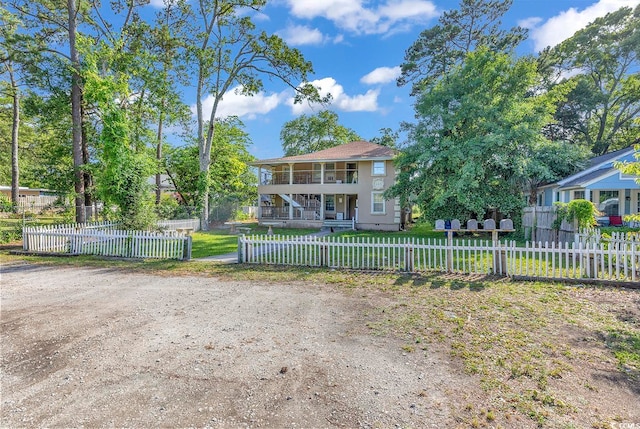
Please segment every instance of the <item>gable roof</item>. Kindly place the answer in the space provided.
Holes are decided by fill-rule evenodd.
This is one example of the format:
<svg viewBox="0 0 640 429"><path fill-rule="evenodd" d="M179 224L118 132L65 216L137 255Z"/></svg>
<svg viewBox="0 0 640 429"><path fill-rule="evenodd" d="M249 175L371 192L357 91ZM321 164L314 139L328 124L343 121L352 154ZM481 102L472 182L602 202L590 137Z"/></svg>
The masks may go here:
<svg viewBox="0 0 640 429"><path fill-rule="evenodd" d="M394 149L384 146L364 141L357 141L349 143L307 154L278 158L259 160L252 163L252 165L273 164L280 164L300 162L327 162L358 160L384 160L393 159L396 153Z"/></svg>
<svg viewBox="0 0 640 429"><path fill-rule="evenodd" d="M585 169L577 173L567 177L557 182L557 184L562 188L581 186L597 177L606 175L615 169L612 165L613 161L620 159L634 153L635 147L631 146L626 148L589 159L589 166Z"/></svg>

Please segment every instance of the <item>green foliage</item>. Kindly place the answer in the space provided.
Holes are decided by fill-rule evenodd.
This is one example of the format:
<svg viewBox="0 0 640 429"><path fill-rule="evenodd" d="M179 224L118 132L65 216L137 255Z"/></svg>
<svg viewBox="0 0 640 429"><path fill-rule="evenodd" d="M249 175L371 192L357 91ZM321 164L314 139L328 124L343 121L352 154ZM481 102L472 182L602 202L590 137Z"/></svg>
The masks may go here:
<svg viewBox="0 0 640 429"><path fill-rule="evenodd" d="M210 190L210 200L230 199L237 202L243 203L249 200L255 199L257 178L247 164L255 159L248 151L249 138L241 121L234 117L220 121L216 121L214 137L214 149L212 157L213 162L204 184L199 168L198 159L198 147L194 144L189 144L185 146L171 149L167 152L166 166L177 191L187 206L201 206L204 188Z"/></svg>
<svg viewBox="0 0 640 429"><path fill-rule="evenodd" d="M4 193L0 194L0 212L10 212L12 211L13 205L9 197L8 198Z"/></svg>
<svg viewBox="0 0 640 429"><path fill-rule="evenodd" d="M509 30L501 30L501 18L511 7L513 0L460 0L459 9L447 10L439 17L439 24L423 31L418 38L406 52L405 61L401 67L402 73L398 81L399 86L412 83L412 95L418 95L427 89L433 87L435 83L465 61L466 55L482 45L496 52L509 52L526 38L526 30L520 27L515 27Z"/></svg>
<svg viewBox="0 0 640 429"><path fill-rule="evenodd" d="M390 128L383 128L379 130L382 135L371 138L369 142L373 143L388 147L395 148L397 147L398 140L400 136L398 131L394 131Z"/></svg>
<svg viewBox="0 0 640 429"><path fill-rule="evenodd" d="M558 202L554 203L557 216L553 224L554 229L559 230L563 221L565 220L569 222L576 221L580 229L593 227L597 223L596 218L599 214L599 212L595 204L590 201L582 199L575 199L568 203Z"/></svg>
<svg viewBox="0 0 640 429"><path fill-rule="evenodd" d="M498 53L484 47L468 55L464 64L457 67L444 79L435 84L431 91L421 94L416 104L417 124L409 126L409 143L396 159L396 171L400 171L397 182L388 193L388 197L397 197L418 204L423 211L426 219L448 218L468 218L475 214L483 218L486 210L493 208L514 218L518 216L523 204L521 193L525 182L532 175L531 155L544 141L540 131L551 116L555 99L562 94L532 95L532 90L539 81L535 63L529 59L514 60L509 54Z"/></svg>
<svg viewBox="0 0 640 429"><path fill-rule="evenodd" d="M634 9L625 7L599 18L554 48L545 50L540 56L540 68L546 71L550 80L559 80L562 75L572 75L565 81L561 81L560 85L570 84L572 89L567 98L561 101L556 116L556 123L547 130L549 135L586 146L598 155L629 146L640 138L640 123L637 118L640 107L640 75L638 71L640 64L640 5Z"/></svg>
<svg viewBox="0 0 640 429"><path fill-rule="evenodd" d="M314 115L303 115L293 120L287 122L283 125L280 135L285 156L291 156L311 153L326 149L361 139L356 132L339 124L339 119L336 113L328 110L324 110Z"/></svg>
<svg viewBox="0 0 640 429"><path fill-rule="evenodd" d="M636 183L640 184L640 144L637 144L634 146L635 150L634 156L636 161L632 162L616 163L615 166L617 168L624 174L637 176ZM626 216L624 220L635 221L640 221L640 213L635 213L637 214Z"/></svg>
<svg viewBox="0 0 640 429"><path fill-rule="evenodd" d="M99 111L102 129L99 136L98 165L94 167L94 174L97 179L97 194L107 207L113 205L118 209L117 214L126 229L148 229L155 221L154 205L151 197L151 190L146 180L155 171L155 164L146 151L132 147L130 136L130 121L126 110L117 103L116 99L125 100L130 96L126 76L115 74L102 75L98 70L98 59L104 64L112 55L119 55L103 44L91 50L85 46L85 63L83 71L84 85L84 97L86 101L94 104Z"/></svg>

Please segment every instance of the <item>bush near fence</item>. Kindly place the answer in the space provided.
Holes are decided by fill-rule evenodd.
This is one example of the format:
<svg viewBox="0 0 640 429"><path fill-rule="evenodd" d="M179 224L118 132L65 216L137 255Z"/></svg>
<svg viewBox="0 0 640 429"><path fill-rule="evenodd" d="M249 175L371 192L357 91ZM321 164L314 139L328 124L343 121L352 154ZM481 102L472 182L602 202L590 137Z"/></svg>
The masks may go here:
<svg viewBox="0 0 640 429"><path fill-rule="evenodd" d="M541 279L589 279L594 281L625 282L636 282L640 280L640 242L628 242L615 246L605 243L527 243L522 247L517 247L515 240L505 244L488 241L459 240L449 244L447 240L437 239L358 237L301 237L256 235L239 237L238 261L245 263L308 266L354 269L416 272L435 271L469 274L488 274Z"/></svg>

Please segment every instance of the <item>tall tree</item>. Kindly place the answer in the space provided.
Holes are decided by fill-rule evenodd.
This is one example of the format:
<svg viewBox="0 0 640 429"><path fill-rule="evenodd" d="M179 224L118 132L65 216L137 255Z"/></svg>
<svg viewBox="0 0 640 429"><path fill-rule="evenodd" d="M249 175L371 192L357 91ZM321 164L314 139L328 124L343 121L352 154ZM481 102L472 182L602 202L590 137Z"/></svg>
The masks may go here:
<svg viewBox="0 0 640 429"><path fill-rule="evenodd" d="M560 103L555 117L556 121L546 130L550 136L558 135L575 143L587 145L595 155L599 155L640 142L640 5L634 9L625 7L596 20L554 48L543 51L540 56L540 68L563 84L571 84L573 88L566 100ZM561 78L568 75L573 76L566 79Z"/></svg>
<svg viewBox="0 0 640 429"><path fill-rule="evenodd" d="M247 148L250 143L249 137L241 121L233 116L216 122L215 143L217 159L210 170L208 180L211 187L213 199L231 198L239 202L243 202L255 197L257 179L248 166L251 161L256 160L249 153ZM199 197L198 180L198 144L194 143L171 149L167 156L167 168L172 181L177 191L186 205L195 206Z"/></svg>
<svg viewBox="0 0 640 429"><path fill-rule="evenodd" d="M191 58L196 77L196 107L198 127L197 135L200 178L200 194L201 218L203 228L208 229L208 211L210 188L207 180L212 160L211 155L215 140L214 136L219 104L227 92L235 85L237 91L243 95L252 95L263 89L263 77L275 78L296 90L296 102L307 97L319 102L318 90L310 84L302 84L313 71L311 63L305 60L300 52L287 46L280 37L258 31L247 11L259 11L266 5L266 0L198 0L194 8L194 22L196 26L190 33L194 38L189 41ZM212 107L209 116L205 118L203 102L207 94L211 96Z"/></svg>
<svg viewBox="0 0 640 429"><path fill-rule="evenodd" d="M487 209L496 209L505 214L517 214L522 206L522 189L531 172L529 155L535 151L536 146L545 142L540 130L553 114L553 104L561 94L547 93L535 96L530 92L539 82L536 64L529 58L514 60L511 55L495 52L483 47L467 55L465 62L448 73L447 78L438 81L430 91L421 95L416 104L417 123L410 128L410 141L397 158L398 181L391 189L388 196L398 196L405 200L414 200L423 210L428 218L483 216Z"/></svg>
<svg viewBox="0 0 640 429"><path fill-rule="evenodd" d="M314 115L303 115L293 120L286 122L283 126L280 133L280 137L285 156L290 156L310 153L329 148L354 141L361 140L361 137L353 130L344 126L339 124L339 117L335 112L327 110L323 110Z"/></svg>
<svg viewBox="0 0 640 429"><path fill-rule="evenodd" d="M502 51L510 51L526 38L527 31L519 26L508 30L501 29L501 18L511 7L513 0L461 0L459 9L444 12L439 19L439 24L422 32L405 54L405 62L401 65L402 72L398 80L398 86L412 84L412 94L416 95L420 93L426 88L430 87L439 79L447 74L454 66L459 65L463 62L467 54L479 46L486 46L493 50Z"/></svg>

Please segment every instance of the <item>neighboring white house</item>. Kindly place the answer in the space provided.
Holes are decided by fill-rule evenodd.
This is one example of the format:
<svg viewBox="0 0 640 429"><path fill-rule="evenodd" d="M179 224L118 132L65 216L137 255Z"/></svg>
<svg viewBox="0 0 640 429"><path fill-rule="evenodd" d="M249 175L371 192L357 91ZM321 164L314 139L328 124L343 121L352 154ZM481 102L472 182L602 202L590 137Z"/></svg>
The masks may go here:
<svg viewBox="0 0 640 429"><path fill-rule="evenodd" d="M635 162L633 146L597 157L591 159L587 168L555 183L544 186L539 192L537 206L551 206L555 201L568 202L575 199L586 199L592 201L606 217L617 217L632 214L640 213L640 185L636 182L638 176L625 175L615 167L615 162Z"/></svg>
<svg viewBox="0 0 640 429"><path fill-rule="evenodd" d="M357 141L313 153L303 155L255 161L252 165L258 168L259 183L258 187L259 223L278 221L289 227L350 226L354 223L357 229L394 231L401 228L403 214L398 200L385 200L383 194L395 181L396 175L392 161L396 151L387 147L363 141Z"/></svg>

